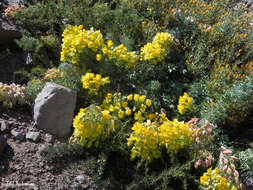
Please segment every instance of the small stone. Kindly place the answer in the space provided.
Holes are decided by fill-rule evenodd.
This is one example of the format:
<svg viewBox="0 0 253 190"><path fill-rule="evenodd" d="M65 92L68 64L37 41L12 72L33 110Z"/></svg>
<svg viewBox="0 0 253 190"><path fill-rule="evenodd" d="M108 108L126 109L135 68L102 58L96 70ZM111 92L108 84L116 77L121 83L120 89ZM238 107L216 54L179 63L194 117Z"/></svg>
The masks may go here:
<svg viewBox="0 0 253 190"><path fill-rule="evenodd" d="M23 133L15 130L14 128L12 131L11 129L11 133L16 139L21 141L25 138Z"/></svg>
<svg viewBox="0 0 253 190"><path fill-rule="evenodd" d="M1 127L1 131L3 132L7 130L8 128L8 124L4 121L0 121Z"/></svg>
<svg viewBox="0 0 253 190"><path fill-rule="evenodd" d="M29 131L26 135L26 139L31 140L35 142L38 142L40 137L40 132L35 132Z"/></svg>
<svg viewBox="0 0 253 190"><path fill-rule="evenodd" d="M7 144L6 140L4 136L0 136L0 156L2 154Z"/></svg>
<svg viewBox="0 0 253 190"><path fill-rule="evenodd" d="M85 177L83 175L79 175L75 178L79 183L83 183L85 181Z"/></svg>
<svg viewBox="0 0 253 190"><path fill-rule="evenodd" d="M54 139L54 136L50 134L46 134L45 136L45 140L44 138L45 142L49 143L53 143Z"/></svg>

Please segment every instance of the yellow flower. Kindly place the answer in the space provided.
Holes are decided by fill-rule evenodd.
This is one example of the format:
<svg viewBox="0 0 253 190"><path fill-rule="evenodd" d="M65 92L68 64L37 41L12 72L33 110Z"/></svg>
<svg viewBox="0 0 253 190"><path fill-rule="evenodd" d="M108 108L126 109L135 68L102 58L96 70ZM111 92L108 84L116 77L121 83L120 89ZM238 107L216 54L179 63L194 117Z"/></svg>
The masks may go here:
<svg viewBox="0 0 253 190"><path fill-rule="evenodd" d="M115 106L111 105L110 104L109 109L110 112L114 112L114 107Z"/></svg>
<svg viewBox="0 0 253 190"><path fill-rule="evenodd" d="M113 46L113 42L110 40L108 40L107 43L108 48L111 48Z"/></svg>
<svg viewBox="0 0 253 190"><path fill-rule="evenodd" d="M151 120L155 119L157 116L156 114L151 113L149 114L148 115L148 119Z"/></svg>
<svg viewBox="0 0 253 190"><path fill-rule="evenodd" d="M112 94L111 93L107 93L107 96L105 96L109 99L113 98L112 97Z"/></svg>
<svg viewBox="0 0 253 190"><path fill-rule="evenodd" d="M96 59L97 61L101 61L102 57L102 55L100 54L96 54Z"/></svg>
<svg viewBox="0 0 253 190"><path fill-rule="evenodd" d="M102 121L102 123L105 123L110 117L110 112L107 110L103 110L105 111L102 111L103 116Z"/></svg>
<svg viewBox="0 0 253 190"><path fill-rule="evenodd" d="M184 93L184 95L179 97L179 102L177 108L178 108L178 112L182 115L188 110L189 110L193 99L190 97L189 96L187 93Z"/></svg>
<svg viewBox="0 0 253 190"><path fill-rule="evenodd" d="M126 108L128 104L129 103L125 101L122 103L122 107L125 108Z"/></svg>
<svg viewBox="0 0 253 190"><path fill-rule="evenodd" d="M130 114L131 116L131 109L127 108L125 112L125 114L129 116Z"/></svg>
<svg viewBox="0 0 253 190"><path fill-rule="evenodd" d="M141 111L143 114L146 110L146 105L145 104L141 104L140 112Z"/></svg>
<svg viewBox="0 0 253 190"><path fill-rule="evenodd" d="M142 115L141 112L138 112L134 114L134 118L137 122L139 120Z"/></svg>
<svg viewBox="0 0 253 190"><path fill-rule="evenodd" d="M129 94L127 97L127 98L130 102L133 98L133 94Z"/></svg>
<svg viewBox="0 0 253 190"><path fill-rule="evenodd" d="M150 99L146 99L146 104L149 108L151 106L152 100Z"/></svg>
<svg viewBox="0 0 253 190"><path fill-rule="evenodd" d="M143 96L140 96L139 100L141 100L139 101L143 103L145 101L146 97L147 96L141 95Z"/></svg>
<svg viewBox="0 0 253 190"><path fill-rule="evenodd" d="M134 94L134 101L138 102L136 101L138 101L140 96L138 95L140 94Z"/></svg>
<svg viewBox="0 0 253 190"><path fill-rule="evenodd" d="M123 118L124 116L124 111L123 110L119 110L118 115L119 118Z"/></svg>

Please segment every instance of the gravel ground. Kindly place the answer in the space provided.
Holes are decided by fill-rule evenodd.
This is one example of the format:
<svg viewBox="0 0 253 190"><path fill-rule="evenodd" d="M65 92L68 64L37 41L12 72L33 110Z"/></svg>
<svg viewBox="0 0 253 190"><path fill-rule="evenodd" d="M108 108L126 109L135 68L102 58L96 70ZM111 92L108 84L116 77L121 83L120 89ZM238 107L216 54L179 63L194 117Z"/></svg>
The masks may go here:
<svg viewBox="0 0 253 190"><path fill-rule="evenodd" d="M73 167L73 165L61 160L61 166L57 168L47 165L43 160L39 152L45 148L45 147L54 146L65 143L67 140L57 138L35 128L33 124L32 118L15 112L3 113L0 109L0 136L4 136L7 141L7 144L4 150L0 155L0 189L3 190L51 190L64 190L85 189L90 190L97 189L95 184L88 175L84 171L77 167ZM39 132L40 136L35 142L26 138L26 135L28 131ZM12 132L13 130L18 131L20 135L15 137Z"/></svg>

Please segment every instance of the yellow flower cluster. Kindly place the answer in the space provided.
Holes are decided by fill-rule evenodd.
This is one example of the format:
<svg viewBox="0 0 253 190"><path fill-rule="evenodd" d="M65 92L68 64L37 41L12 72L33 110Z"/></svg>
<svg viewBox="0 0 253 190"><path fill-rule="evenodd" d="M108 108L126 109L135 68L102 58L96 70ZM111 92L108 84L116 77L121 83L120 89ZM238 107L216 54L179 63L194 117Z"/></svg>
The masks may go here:
<svg viewBox="0 0 253 190"><path fill-rule="evenodd" d="M91 50L91 51L96 53L96 52L104 46L103 36L99 30L97 31L92 30L94 29L87 30L83 29L82 25L78 26L70 26L65 29L62 35L63 37L62 49L61 54L61 61L69 61L75 64L79 61L81 54L84 52L88 53L87 51Z"/></svg>
<svg viewBox="0 0 253 190"><path fill-rule="evenodd" d="M93 52L98 62L108 59L117 65L122 65L126 67L134 67L139 59L142 61L150 61L151 63L156 64L164 59L166 53L171 47L173 43L173 37L168 33L157 33L152 42L147 44L141 48L141 54L142 55L138 56L134 51L128 51L126 47L122 43L118 46L114 46L113 42L110 40L108 40L106 45L104 42L103 37L100 31L88 30L83 29L82 25L79 26L70 26L65 29L62 35L63 39L61 55L61 61L69 61L75 64L79 62L82 56L82 58L85 56L91 56Z"/></svg>
<svg viewBox="0 0 253 190"><path fill-rule="evenodd" d="M145 46L141 48L141 55L140 53L141 60L148 61L149 61L154 64L158 64L157 63L162 61L165 57L166 53L171 47L173 43L173 36L168 33L157 33L155 37L153 39L152 43L149 43L145 45Z"/></svg>
<svg viewBox="0 0 253 190"><path fill-rule="evenodd" d="M96 54L96 60L100 62L103 58L107 58L113 62L118 65L123 64L127 67L131 67L135 66L135 64L138 58L135 52L129 52L123 44L115 47L111 40L107 41L107 44L104 43L103 36L100 31L94 31L93 29L87 30L83 29L82 25L78 26L70 26L64 30L63 35L63 41L61 55L61 61L69 61L75 64L80 60L81 56L90 56L89 50Z"/></svg>
<svg viewBox="0 0 253 190"><path fill-rule="evenodd" d="M177 120L172 121L168 120L166 122L162 122L164 123L160 126L160 134L159 132L160 138L160 144L166 147L166 149L168 153L173 152L179 152L177 151L185 147L186 147L192 143L192 131L187 123L177 121Z"/></svg>
<svg viewBox="0 0 253 190"><path fill-rule="evenodd" d="M147 99L146 96L137 94L131 94L127 96L123 96L119 93L115 93L115 94L108 93L101 106L102 110L107 110L112 114L121 119L127 117L133 117L135 121L144 121L148 116L147 108L151 106L152 101L151 99Z"/></svg>
<svg viewBox="0 0 253 190"><path fill-rule="evenodd" d="M90 95L97 95L100 88L101 87L105 85L110 83L109 77L101 78L103 77L99 74L90 73L86 73L83 77L82 75L81 81L83 85L83 88L87 90Z"/></svg>
<svg viewBox="0 0 253 190"><path fill-rule="evenodd" d="M212 189L223 190L237 190L238 188L233 185L231 185L230 181L228 181L224 176L223 178L220 174L220 170L217 168L216 167L213 171L210 167L203 175L203 176L200 177L200 181L201 185L204 190Z"/></svg>
<svg viewBox="0 0 253 190"><path fill-rule="evenodd" d="M59 69L55 68L50 68L52 69L48 69L45 74L43 78L43 81L47 81L52 79L59 78L63 76L63 74L60 70L59 72Z"/></svg>
<svg viewBox="0 0 253 190"><path fill-rule="evenodd" d="M137 122L135 123L132 128L133 131L127 141L128 146L133 146L131 150L131 159L135 159L135 157L140 157L148 161L152 161L153 159L157 159L161 157L161 151L159 145L159 127L158 123L154 122L150 122L150 119L146 122L141 123Z"/></svg>
<svg viewBox="0 0 253 190"><path fill-rule="evenodd" d="M126 63L126 66L129 67L134 67L138 59L138 58L135 52L131 52L127 51L127 48L122 44L118 45L120 46L113 47L113 43L110 39L107 43L107 46L104 46L102 49L103 54L107 56L109 60L112 60L117 65L119 65L123 63Z"/></svg>
<svg viewBox="0 0 253 190"><path fill-rule="evenodd" d="M177 108L180 114L182 115L188 110L189 110L193 99L190 97L189 96L187 93L184 93L184 95L179 97L179 102Z"/></svg>
<svg viewBox="0 0 253 190"><path fill-rule="evenodd" d="M98 147L100 142L107 138L110 134L114 127L114 123L108 111L103 111L98 107L93 105L86 108L85 109L81 108L79 112L73 121L74 132L73 134L74 138L78 139L81 145L83 146L87 146L88 148L94 145Z"/></svg>
<svg viewBox="0 0 253 190"><path fill-rule="evenodd" d="M130 121L130 123L134 123L131 134L127 141L128 146L132 146L131 154L131 158L140 157L144 160L149 161L149 162L160 157L163 149L170 153L176 153L181 149L186 147L192 144L192 131L189 124L175 120L173 121L168 120L168 119L164 113L160 114L156 114L149 112L148 107L151 107L152 99L147 99L144 95L134 94L130 94L127 96L123 96L119 93L112 94L108 93L100 106L89 106L88 108L82 109L74 119L73 124L75 130L73 136L79 140L81 145L89 147L93 145L98 146L100 142L107 138L111 133L117 131L118 122L123 121L126 119Z"/></svg>
<svg viewBox="0 0 253 190"><path fill-rule="evenodd" d="M133 95L131 94L128 96L123 96L119 93L112 94L108 93L103 102L100 106L96 106L92 105L84 109L81 109L73 121L73 125L75 129L73 134L74 138L78 139L81 145L89 147L93 145L98 146L100 142L107 138L111 133L116 131L116 121L127 119L131 120L135 117L135 113L141 112L141 117L144 117L144 115L149 115L144 111L151 106L152 101L144 96L137 94Z"/></svg>
<svg viewBox="0 0 253 190"><path fill-rule="evenodd" d="M150 162L154 159L160 158L162 153L162 149L166 149L168 153L177 153L181 149L188 146L192 143L192 132L188 124L183 122L180 122L176 120L172 121L168 120L164 114L160 114L158 120L162 121L162 124L158 121L153 122L149 120L145 122L137 122L133 125L132 129L133 131L130 136L127 140L128 146L132 146L131 153L131 160L137 157L141 157L143 161L144 160Z"/></svg>

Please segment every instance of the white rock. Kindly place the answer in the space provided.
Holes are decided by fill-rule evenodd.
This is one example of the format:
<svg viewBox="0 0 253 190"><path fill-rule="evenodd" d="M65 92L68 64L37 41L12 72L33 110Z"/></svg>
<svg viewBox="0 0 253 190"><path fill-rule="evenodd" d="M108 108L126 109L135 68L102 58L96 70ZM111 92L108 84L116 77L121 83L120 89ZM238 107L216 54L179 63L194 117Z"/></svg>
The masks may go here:
<svg viewBox="0 0 253 190"><path fill-rule="evenodd" d="M85 181L85 177L82 175L78 175L76 178L76 179L79 183L83 183Z"/></svg>
<svg viewBox="0 0 253 190"><path fill-rule="evenodd" d="M12 131L11 129L11 134L18 140L22 141L24 138L24 134L22 132L16 131L14 128Z"/></svg>
<svg viewBox="0 0 253 190"><path fill-rule="evenodd" d="M26 139L31 140L35 142L38 142L40 138L40 132L34 132L30 131L26 133Z"/></svg>

